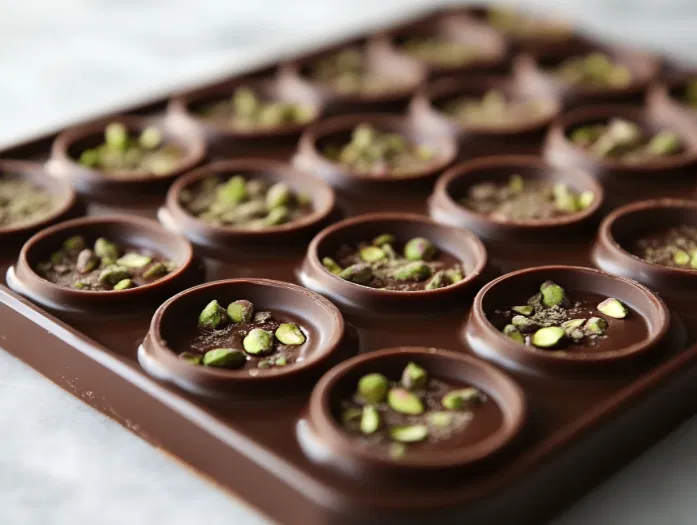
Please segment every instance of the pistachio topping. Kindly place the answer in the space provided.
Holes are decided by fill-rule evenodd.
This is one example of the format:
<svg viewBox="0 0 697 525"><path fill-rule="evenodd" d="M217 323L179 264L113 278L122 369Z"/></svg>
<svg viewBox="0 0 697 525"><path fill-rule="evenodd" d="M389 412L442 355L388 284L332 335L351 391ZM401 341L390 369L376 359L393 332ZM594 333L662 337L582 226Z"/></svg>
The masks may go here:
<svg viewBox="0 0 697 525"><path fill-rule="evenodd" d="M621 89L630 85L633 80L633 75L628 67L615 61L608 55L595 52L585 56L568 58L556 69L555 74L559 79L566 83L585 87L611 89Z"/></svg>
<svg viewBox="0 0 697 525"><path fill-rule="evenodd" d="M246 357L242 351L230 348L217 348L206 352L202 358L203 365L211 367L232 369L239 368L243 365L246 360Z"/></svg>
<svg viewBox="0 0 697 525"><path fill-rule="evenodd" d="M247 323L251 321L254 313L254 306L250 301L244 300L236 300L228 305L227 309L227 313L230 319L234 323Z"/></svg>
<svg viewBox="0 0 697 525"><path fill-rule="evenodd" d="M447 67L453 67L464 66L478 59L483 55L481 49L474 45L440 37L433 36L431 37L415 38L410 38L402 43L401 46L404 51L416 58L430 64Z"/></svg>
<svg viewBox="0 0 697 525"><path fill-rule="evenodd" d="M258 328L254 328L244 337L243 344L244 350L251 355L264 355L273 351L273 341L274 335L272 332Z"/></svg>
<svg viewBox="0 0 697 525"><path fill-rule="evenodd" d="M516 99L508 97L500 90L489 90L481 98L459 97L448 101L442 104L442 111L465 126L474 126L494 129L532 123L542 118L547 114L551 114L551 104L542 100Z"/></svg>
<svg viewBox="0 0 697 525"><path fill-rule="evenodd" d="M373 373L362 377L358 384L358 393L361 398L368 402L375 403L380 403L386 398L389 387L389 382L383 374Z"/></svg>
<svg viewBox="0 0 697 525"><path fill-rule="evenodd" d="M199 315L198 322L199 327L210 329L215 329L227 323L229 318L226 310L219 304L217 300L211 300L206 306Z"/></svg>
<svg viewBox="0 0 697 525"><path fill-rule="evenodd" d="M369 124L361 124L354 129L349 144L329 144L323 151L324 155L332 161L348 167L362 174L376 176L403 176L415 173L432 163L436 156L436 151L429 146L416 143L405 135L397 133L379 131Z"/></svg>
<svg viewBox="0 0 697 525"><path fill-rule="evenodd" d="M313 81L328 85L333 89L344 94L364 94L369 95L381 93L392 89L399 84L399 79L383 72L378 68L371 68L363 49L351 47L321 58L311 65L307 74Z"/></svg>
<svg viewBox="0 0 697 525"><path fill-rule="evenodd" d="M185 155L184 151L180 146L166 141L157 127L148 127L142 130L139 135L131 135L125 125L116 121L107 125L104 132L104 142L96 147L83 150L79 157L79 163L86 167L98 169L107 173L117 173L128 176L134 173L145 172L155 176L164 176L175 170Z"/></svg>
<svg viewBox="0 0 697 525"><path fill-rule="evenodd" d="M268 129L290 124L302 124L307 123L316 117L317 112L315 108L305 104L264 98L261 94L248 87L243 86L236 89L231 98L219 100L203 105L197 113L205 119L226 124L233 129Z"/></svg>
<svg viewBox="0 0 697 525"><path fill-rule="evenodd" d="M58 206L58 202L48 190L17 174L3 173L0 177L0 228L20 226L30 224L44 219L54 213Z"/></svg>
<svg viewBox="0 0 697 525"><path fill-rule="evenodd" d="M629 311L627 307L623 303L617 299L613 298L608 298L603 301L599 303L597 307L600 312L610 317L617 319L623 319L628 315Z"/></svg>

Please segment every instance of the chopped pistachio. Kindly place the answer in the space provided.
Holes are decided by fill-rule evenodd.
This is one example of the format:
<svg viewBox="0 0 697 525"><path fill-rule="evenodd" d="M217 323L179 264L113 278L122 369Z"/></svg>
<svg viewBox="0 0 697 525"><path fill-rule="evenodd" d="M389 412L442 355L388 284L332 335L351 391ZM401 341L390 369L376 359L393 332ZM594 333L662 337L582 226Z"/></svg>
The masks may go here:
<svg viewBox="0 0 697 525"><path fill-rule="evenodd" d="M540 326L537 322L523 315L514 315L511 320L511 324L518 330L523 333L530 333L535 331Z"/></svg>
<svg viewBox="0 0 697 525"><path fill-rule="evenodd" d="M389 386L389 382L384 375L377 373L372 373L362 377L358 383L358 388L357 392L359 397L368 402L373 403L380 403L385 400Z"/></svg>
<svg viewBox="0 0 697 525"><path fill-rule="evenodd" d="M152 265L141 275L145 278L148 279L152 278L161 277L168 273L167 267L164 263L158 262Z"/></svg>
<svg viewBox="0 0 697 525"><path fill-rule="evenodd" d="M548 307L560 306L565 302L566 298L564 289L555 283L548 281L541 286L540 290L542 294L542 301L545 306Z"/></svg>
<svg viewBox="0 0 697 525"><path fill-rule="evenodd" d="M564 338L566 334L563 328L554 326L546 327L538 329L533 335L531 341L534 346L541 348L552 348L561 342Z"/></svg>
<svg viewBox="0 0 697 525"><path fill-rule="evenodd" d="M367 264L363 263L359 263L350 266L344 269L337 275L343 279L358 284L367 284L373 277L373 273L371 267Z"/></svg>
<svg viewBox="0 0 697 525"><path fill-rule="evenodd" d="M203 365L211 367L235 369L242 367L246 361L246 356L239 350L228 348L217 348L206 352L203 357Z"/></svg>
<svg viewBox="0 0 697 525"><path fill-rule="evenodd" d="M424 406L421 400L415 395L409 391L403 388L393 388L388 391L387 398L387 402L390 407L397 412L409 415L421 415L424 411Z"/></svg>
<svg viewBox="0 0 697 525"><path fill-rule="evenodd" d="M512 306L511 310L521 315L525 316L529 316L533 314L533 307L529 305L525 305L523 306Z"/></svg>
<svg viewBox="0 0 697 525"><path fill-rule="evenodd" d="M390 245L396 243L396 237L391 234L381 234L373 239L372 244L375 246L381 247L386 244Z"/></svg>
<svg viewBox="0 0 697 525"><path fill-rule="evenodd" d="M330 257L324 257L322 260L322 265L333 274L338 275L344 270Z"/></svg>
<svg viewBox="0 0 697 525"><path fill-rule="evenodd" d="M590 317L586 322L584 326L584 330L588 333L594 335L600 335L604 334L607 328L607 322L603 319L599 317Z"/></svg>
<svg viewBox="0 0 697 525"><path fill-rule="evenodd" d="M68 251L73 252L79 252L85 249L86 245L84 237L80 236L73 236L63 241L63 248Z"/></svg>
<svg viewBox="0 0 697 525"><path fill-rule="evenodd" d="M503 332L506 336L515 341L519 343L524 343L525 339L521 332L512 324L509 324L504 327Z"/></svg>
<svg viewBox="0 0 697 525"><path fill-rule="evenodd" d="M420 237L409 240L406 244L404 250L404 254L407 259L414 261L430 261L436 254L437 250L434 244L427 239Z"/></svg>
<svg viewBox="0 0 697 525"><path fill-rule="evenodd" d="M105 259L109 261L113 262L117 260L119 256L119 250L117 246L113 243L104 238L98 238L95 243L94 248L94 254L101 259Z"/></svg>
<svg viewBox="0 0 697 525"><path fill-rule="evenodd" d="M414 391L425 388L428 378L427 372L420 366L413 362L409 362L403 371L401 379L401 383L404 388Z"/></svg>
<svg viewBox="0 0 697 525"><path fill-rule="evenodd" d="M462 389L448 392L441 400L443 407L449 410L460 410L468 407L474 404L483 402L485 398L481 391L473 387L470 387Z"/></svg>
<svg viewBox="0 0 697 525"><path fill-rule="evenodd" d="M366 435L375 433L380 427L381 422L378 410L373 405L364 405L360 425L361 432Z"/></svg>
<svg viewBox="0 0 697 525"><path fill-rule="evenodd" d="M628 316L629 311L627 307L619 300L614 298L608 298L598 304L597 309L602 313L610 317L617 319L622 319Z"/></svg>
<svg viewBox="0 0 697 525"><path fill-rule="evenodd" d="M425 440L428 436L429 431L426 425L417 424L411 425L397 426L390 428L390 435L393 440L402 443L413 443Z"/></svg>
<svg viewBox="0 0 697 525"><path fill-rule="evenodd" d="M429 278L431 275L431 268L425 263L421 261L414 261L394 270L392 273L393 278L398 281L422 281Z"/></svg>
<svg viewBox="0 0 697 525"><path fill-rule="evenodd" d="M115 265L110 265L102 270L98 276L98 280L100 283L114 285L123 280L128 279L131 277L128 269Z"/></svg>
<svg viewBox="0 0 697 525"><path fill-rule="evenodd" d="M231 321L237 324L242 323L246 323L252 320L254 310L254 306L250 301L244 300L238 300L229 304L227 308L227 313Z"/></svg>
<svg viewBox="0 0 697 525"><path fill-rule="evenodd" d="M98 257L89 249L84 249L79 252L76 262L76 269L81 273L88 273L95 269L99 265L100 261Z"/></svg>
<svg viewBox="0 0 697 525"><path fill-rule="evenodd" d="M439 411L435 412L429 412L427 415L427 423L433 427L442 428L446 428L453 424L454 419L454 415L450 412Z"/></svg>
<svg viewBox="0 0 697 525"><path fill-rule="evenodd" d="M227 311L219 304L217 300L211 300L201 312L198 319L198 326L204 328L211 329L215 329L227 323L229 319Z"/></svg>
<svg viewBox="0 0 697 525"><path fill-rule="evenodd" d="M152 262L152 257L135 252L129 252L117 259L116 262L118 265L128 268L143 268Z"/></svg>
<svg viewBox="0 0 697 525"><path fill-rule="evenodd" d="M306 341L306 337L298 325L294 323L283 323L275 330L275 336L282 344L289 345L301 345Z"/></svg>
<svg viewBox="0 0 697 525"><path fill-rule="evenodd" d="M188 352L181 352L178 357L183 360L195 365L198 365L202 363L202 356Z"/></svg>
<svg viewBox="0 0 697 525"><path fill-rule="evenodd" d="M246 352L253 355L263 355L269 353L273 350L274 339L274 335L272 332L258 328L254 328L243 338L243 347Z"/></svg>
<svg viewBox="0 0 697 525"><path fill-rule="evenodd" d="M450 280L447 275L446 271L441 270L441 271L436 272L426 285L425 288L427 290L432 290L442 288L450 285L451 284Z"/></svg>
<svg viewBox="0 0 697 525"><path fill-rule="evenodd" d="M382 260L386 258L386 253L381 248L374 246L366 246L361 248L359 253L362 260L367 263L371 263L376 262Z"/></svg>
<svg viewBox="0 0 697 525"><path fill-rule="evenodd" d="M129 289L135 287L135 283L130 279L127 278L122 280L118 282L113 286L113 290L117 291Z"/></svg>

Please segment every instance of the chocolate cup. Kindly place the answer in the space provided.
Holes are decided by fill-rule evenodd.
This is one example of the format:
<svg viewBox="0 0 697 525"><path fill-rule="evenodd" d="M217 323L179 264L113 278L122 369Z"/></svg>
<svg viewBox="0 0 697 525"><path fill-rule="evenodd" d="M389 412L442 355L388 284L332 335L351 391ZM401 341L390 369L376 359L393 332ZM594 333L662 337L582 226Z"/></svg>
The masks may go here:
<svg viewBox="0 0 697 525"><path fill-rule="evenodd" d="M364 315L366 310L396 314L441 311L460 304L472 294L474 288L481 284L480 280L487 263L486 251L481 241L470 231L443 226L420 215L397 213L377 213L363 215L343 220L324 229L310 243L306 256L297 274L303 285L331 298L335 302L349 308L355 308ZM433 290L413 291L400 291L376 289L349 282L328 271L321 263L322 257L333 257L342 245L353 245L387 232L404 241L419 236L427 238L441 250L454 256L465 267L465 278L457 284Z"/></svg>
<svg viewBox="0 0 697 525"><path fill-rule="evenodd" d="M112 316L124 316L135 315L158 304L165 298L190 285L200 278L200 270L194 262L192 246L185 238L167 231L154 221L126 216L88 217L66 221L41 231L33 236L23 245L16 264L7 271L7 282L12 289L44 307L63 312L89 316L96 314ZM100 237L106 237L116 243L146 249L178 264L178 268L166 276L152 283L121 291L89 291L67 288L50 282L35 272L34 268L62 246L64 240L75 235L82 235L92 242Z"/></svg>
<svg viewBox="0 0 697 525"><path fill-rule="evenodd" d="M502 276L487 284L477 295L463 331L463 340L479 355L505 367L530 369L545 372L561 372L606 371L615 370L640 360L666 343L669 337L670 314L663 301L637 282L605 273L595 269L571 266L544 266L519 270ZM582 350L562 351L549 351L517 343L498 330L487 318L487 313L509 306L511 288L531 289L531 296L539 287L540 283L550 279L572 293L576 290L594 292L607 297L614 297L628 305L634 315L640 315L647 324L648 336L645 340L608 351L586 352Z"/></svg>
<svg viewBox="0 0 697 525"><path fill-rule="evenodd" d="M383 189L387 191L400 191L429 184L438 174L455 160L457 153L457 147L454 138L436 134L419 123L397 115L374 113L370 114L338 116L327 119L307 129L300 139L298 151L293 160L293 164L299 169L310 173L323 179L334 187L350 191ZM322 148L329 143L337 143L342 144L350 142L352 130L362 124L370 124L379 131L404 134L411 141L431 147L436 153L436 158L424 167L407 175L368 175L330 160L322 154Z"/></svg>
<svg viewBox="0 0 697 525"><path fill-rule="evenodd" d="M463 14L485 24L504 38L512 52L527 52L539 57L568 57L577 54L588 46L588 40L573 27L569 27L569 34L562 37L552 38L546 38L542 36L525 36L504 31L491 24L488 18L491 5L472 5L461 7L449 8L448 12ZM563 23L568 23L563 19L553 19L538 11L525 9L523 5L520 9L516 8L517 12L527 17L539 20L559 20Z"/></svg>
<svg viewBox="0 0 697 525"><path fill-rule="evenodd" d="M186 290L169 299L155 311L147 336L139 349L138 357L141 365L151 375L194 393L210 396L227 396L242 397L277 396L281 391L298 390L308 390L322 373L348 355L343 317L337 308L326 299L297 285L265 279L232 279L206 283ZM309 356L302 362L284 367L256 370L257 374L250 374L250 370L230 370L193 365L177 356L167 345L167 341L175 339L186 318L195 321L203 308L214 298L224 305L242 298L251 301L257 308L291 313L300 318L300 322L309 332L308 344L312 345Z"/></svg>
<svg viewBox="0 0 697 525"><path fill-rule="evenodd" d="M238 79L233 82L179 94L171 98L168 107L168 116L184 128L192 128L209 142L215 145L222 146L237 142L268 142L297 137L309 125L321 118L325 107L320 98L308 86L288 84L276 76L257 78L246 78ZM235 128L202 117L195 112L206 104L231 98L236 89L243 87L250 88L263 99L288 103L301 104L313 109L315 113L312 119L303 123L288 123L268 128Z"/></svg>
<svg viewBox="0 0 697 525"><path fill-rule="evenodd" d="M365 480L386 475L396 482L404 478L411 479L434 474L445 476L458 474L479 463L493 459L517 437L524 427L527 415L527 403L522 389L508 376L485 362L461 353L426 347L397 347L364 354L345 361L325 374L313 390L310 398L308 423L313 439L307 441L299 431L300 444L311 458L317 445L324 450L323 459L328 465ZM392 460L366 446L360 446L358 436L352 436L343 429L337 419L338 402L352 395L360 378L367 373L381 373L391 379L398 380L404 367L411 361L417 362L433 377L469 384L481 390L497 404L504 417L498 429L471 446L449 450L432 450L417 454L408 454L398 460ZM471 425L478 424L476 416Z"/></svg>
<svg viewBox="0 0 697 525"><path fill-rule="evenodd" d="M46 173L44 166L38 163L16 160L4 160L0 161L0 175L16 175L36 185L51 194L56 204L53 211L44 217L37 220L16 225L0 226L0 241L4 247L14 246L25 241L33 234L48 226L66 219L75 217L84 213L84 205L78 200L77 196L70 186Z"/></svg>
<svg viewBox="0 0 697 525"><path fill-rule="evenodd" d="M652 186L683 183L691 177L697 164L697 134L694 127L679 119L644 111L640 108L618 105L608 105L583 108L566 113L552 126L546 138L543 150L543 157L551 164L561 167L577 167L591 173L604 185L607 199L615 205L624 201L640 198L647 193L650 195ZM611 118L620 118L633 121L648 132L655 133L666 128L678 133L685 147L685 152L646 163L636 164L627 164L616 160L600 158L573 143L567 135L578 126L607 122Z"/></svg>
<svg viewBox="0 0 697 525"><path fill-rule="evenodd" d="M419 92L414 98L410 106L410 113L413 120L438 132L455 136L458 141L459 151L458 158L462 160L499 153L539 153L546 132L552 120L558 116L561 108L559 101L544 90L526 91L516 78L490 75L484 76L461 75L439 79ZM439 105L451 99L462 97L477 99L482 97L490 90L500 90L509 100L526 101L543 101L549 106L544 113L534 120L505 126L493 127L466 125L439 109Z"/></svg>
<svg viewBox="0 0 697 525"><path fill-rule="evenodd" d="M433 193L428 201L429 213L434 220L450 226L470 229L485 239L505 240L511 243L534 243L545 242L555 238L562 240L567 240L594 228L604 200L604 192L601 186L586 172L573 168L562 169L551 166L537 156L525 156L508 155L482 158L459 164L451 168L438 179ZM468 209L457 202L458 197L466 195L468 188L477 183L484 182L506 183L514 172L528 179L563 183L578 192L589 190L594 193L595 199L589 207L577 213L543 220L513 221L502 221Z"/></svg>
<svg viewBox="0 0 697 525"><path fill-rule="evenodd" d="M677 118L684 119L693 124L697 124L697 108L688 105L679 99L688 82L697 78L697 70L691 69L689 70L669 73L662 81L653 85L649 91L647 97L647 104L650 110L659 115L664 115L668 118Z"/></svg>
<svg viewBox="0 0 697 525"><path fill-rule="evenodd" d="M402 111L415 91L427 79L427 71L419 62L397 51L383 41L372 39L365 39L342 44L298 60L282 64L279 73L279 82L288 89L303 90L311 93L325 105L327 114L334 115L341 113L370 112L376 111L389 112L397 112ZM319 60L330 56L342 50L343 49L360 48L365 55L367 70L395 79L398 83L384 91L373 93L345 93L335 89L331 85L313 80L308 74L309 69Z"/></svg>
<svg viewBox="0 0 697 525"><path fill-rule="evenodd" d="M650 263L633 254L625 248L639 237L655 231L685 224L697 224L697 202L673 199L657 199L632 203L617 209L607 216L600 226L598 236L592 252L594 263L603 270L613 274L634 279L658 291L692 294L697 284L697 271L667 267L662 265Z"/></svg>
<svg viewBox="0 0 697 525"><path fill-rule="evenodd" d="M261 159L236 159L208 164L189 173L177 180L170 188L167 195L165 207L160 209L158 215L162 223L167 227L184 235L195 245L205 247L217 253L234 252L249 249L267 251L276 249L279 244L290 245L306 241L330 221L335 207L335 194L331 187L322 181L295 169L285 162ZM255 177L271 182L285 182L296 191L308 193L312 197L313 209L311 214L289 223L260 230L252 230L229 226L218 226L207 224L189 213L179 202L179 196L182 190L205 178L218 175L223 176L241 175L246 178Z"/></svg>
<svg viewBox="0 0 697 525"><path fill-rule="evenodd" d="M515 59L514 70L516 75L527 89L536 90L543 90L558 97L565 108L570 109L583 105L609 103L642 103L650 82L657 77L660 67L660 61L652 54L626 49L618 46L600 45L589 43L579 46L575 55L579 56L594 52L603 53L616 63L627 67L632 75L632 81L625 87L618 89L611 89L599 87L585 87L566 83L557 78L550 69L555 68L570 56L536 56L526 53Z"/></svg>
<svg viewBox="0 0 697 525"><path fill-rule="evenodd" d="M503 72L508 66L508 49L505 41L498 33L486 25L478 22L469 17L463 15L445 13L404 25L394 30L375 37L382 45L389 46L396 52L411 56L400 48L400 42L413 37L426 38L435 37L448 39L457 42L475 46L480 50L481 56L462 65L451 66L431 63L412 57L426 68L430 77L434 78L459 73L482 73Z"/></svg>
<svg viewBox="0 0 697 525"><path fill-rule="evenodd" d="M130 201L150 196L167 187L174 179L202 162L206 155L206 146L202 138L190 131L177 130L162 119L125 115L105 119L68 129L57 136L52 147L51 158L47 164L47 170L56 177L68 181L76 191L97 200L112 201L127 199ZM83 166L78 162L79 155L84 150L101 144L104 140L104 130L107 125L115 122L125 125L130 133L137 133L149 126L155 126L161 131L164 141L178 145L185 152L176 168L170 174L159 176L143 171L126 174L108 173Z"/></svg>

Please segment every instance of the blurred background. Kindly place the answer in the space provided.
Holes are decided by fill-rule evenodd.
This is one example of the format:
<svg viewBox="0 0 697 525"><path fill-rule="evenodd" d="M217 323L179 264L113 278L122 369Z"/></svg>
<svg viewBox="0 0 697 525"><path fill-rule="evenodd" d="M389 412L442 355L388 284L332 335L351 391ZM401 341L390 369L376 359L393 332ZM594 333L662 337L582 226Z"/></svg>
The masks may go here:
<svg viewBox="0 0 697 525"><path fill-rule="evenodd" d="M0 145L8 143L175 89L191 86L244 69L262 61L299 52L355 32L375 28L437 4L458 3L421 0L0 0ZM0 525L152 524L263 525L265 521L117 425L58 388L7 354L0 352ZM697 478L697 456L693 451L697 422L692 420L555 521L555 525L608 524L697 524L692 486ZM520 0L522 4L551 9L574 20L593 33L610 40L642 46L697 62L697 0Z"/></svg>
<svg viewBox="0 0 697 525"><path fill-rule="evenodd" d="M99 0L0 0L0 144L5 144L40 130L45 130L176 87L190 86L244 67L265 58L296 52L365 28L375 27L431 6L464 2L427 0ZM643 45L680 56L697 58L697 32L693 29L697 15L697 3L693 0L520 0L520 4L540 7L568 15L593 32L618 41Z"/></svg>

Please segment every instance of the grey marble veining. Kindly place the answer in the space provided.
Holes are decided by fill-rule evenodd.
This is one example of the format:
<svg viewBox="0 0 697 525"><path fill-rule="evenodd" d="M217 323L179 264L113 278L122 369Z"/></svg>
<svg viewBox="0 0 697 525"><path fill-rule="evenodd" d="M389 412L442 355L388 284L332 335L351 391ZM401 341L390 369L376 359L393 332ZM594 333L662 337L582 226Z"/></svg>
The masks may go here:
<svg viewBox="0 0 697 525"><path fill-rule="evenodd" d="M0 0L0 143L7 143L98 113L111 110L145 96L201 82L274 55L300 50L368 26L374 26L431 4L428 0L353 0L349 1L283 0ZM152 447L49 382L7 354L0 352L0 525L149 525L153 524L264 525L268 521L156 451ZM697 503L692 495L697 479L697 420L691 420L558 518L554 525L668 524L685 525L697 523ZM594 32L620 42L644 45L690 59L697 57L697 3L693 0L542 0L534 3L568 13Z"/></svg>

